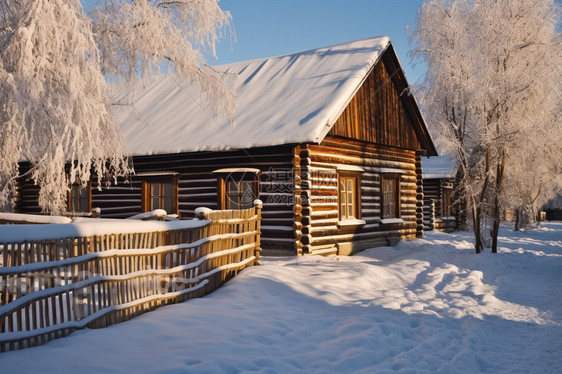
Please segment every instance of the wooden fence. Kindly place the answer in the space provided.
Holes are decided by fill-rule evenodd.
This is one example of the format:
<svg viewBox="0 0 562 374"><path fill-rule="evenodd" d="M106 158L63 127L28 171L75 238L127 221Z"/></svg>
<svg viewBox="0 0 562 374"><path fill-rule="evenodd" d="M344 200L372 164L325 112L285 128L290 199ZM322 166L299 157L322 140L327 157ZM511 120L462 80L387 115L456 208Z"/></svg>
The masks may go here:
<svg viewBox="0 0 562 374"><path fill-rule="evenodd" d="M222 211L198 210L196 216L207 223L194 228L153 232L118 234L6 243L0 237L0 278L0 352L45 344L50 340L66 336L80 328L99 328L124 321L162 305L181 302L188 299L205 295L215 290L245 267L253 265L259 260L260 242L261 202L257 200L251 209Z"/></svg>

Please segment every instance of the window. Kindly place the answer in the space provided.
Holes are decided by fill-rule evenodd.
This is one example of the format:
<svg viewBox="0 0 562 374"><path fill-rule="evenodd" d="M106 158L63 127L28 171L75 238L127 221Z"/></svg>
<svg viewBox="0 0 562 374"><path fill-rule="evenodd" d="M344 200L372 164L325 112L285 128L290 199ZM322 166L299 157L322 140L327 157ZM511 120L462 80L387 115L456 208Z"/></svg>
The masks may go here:
<svg viewBox="0 0 562 374"><path fill-rule="evenodd" d="M86 187L82 187L77 183L72 185L70 190L68 194L67 204L67 208L69 212L91 212L91 187L89 182Z"/></svg>
<svg viewBox="0 0 562 374"><path fill-rule="evenodd" d="M163 209L167 212L173 212L173 193L172 195L173 188L171 182L165 183L150 183L150 209L148 210Z"/></svg>
<svg viewBox="0 0 562 374"><path fill-rule="evenodd" d="M360 174L351 172L341 172L338 176L338 192L339 214L339 221L358 219L361 219L360 204Z"/></svg>
<svg viewBox="0 0 562 374"><path fill-rule="evenodd" d="M383 219L394 218L400 218L400 190L399 175L387 174L383 174L381 180L381 193L382 217Z"/></svg>
<svg viewBox="0 0 562 374"><path fill-rule="evenodd" d="M441 217L449 217L453 216L452 207L452 189L450 188L444 188L442 189L441 210Z"/></svg>
<svg viewBox="0 0 562 374"><path fill-rule="evenodd" d="M240 181L229 179L225 181L226 194L225 205L225 209L245 209L249 208L253 206L253 201L257 198L254 188L254 180L240 180Z"/></svg>
<svg viewBox="0 0 562 374"><path fill-rule="evenodd" d="M218 175L218 205L219 209L247 209L253 207L254 200L259 198L259 169L238 168L236 169L220 169L213 172Z"/></svg>
<svg viewBox="0 0 562 374"><path fill-rule="evenodd" d="M163 208L168 214L178 214L178 180L176 176L165 178L160 177L158 178L148 176L144 176L142 183L142 210L145 212Z"/></svg>

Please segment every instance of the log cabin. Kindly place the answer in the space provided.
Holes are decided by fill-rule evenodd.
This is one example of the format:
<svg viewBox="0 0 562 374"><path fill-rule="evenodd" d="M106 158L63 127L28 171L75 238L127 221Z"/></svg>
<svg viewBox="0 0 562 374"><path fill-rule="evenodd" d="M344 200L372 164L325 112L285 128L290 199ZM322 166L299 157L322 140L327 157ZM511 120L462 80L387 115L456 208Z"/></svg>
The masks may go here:
<svg viewBox="0 0 562 374"><path fill-rule="evenodd" d="M545 212L546 218L548 220L555 220L562 221L562 190L556 196L543 205L541 210Z"/></svg>
<svg viewBox="0 0 562 374"><path fill-rule="evenodd" d="M254 60L213 67L219 72L235 78L237 106L233 121L213 115L195 84L166 75L140 82L133 91L120 87L113 92L117 102L128 104L115 106L115 115L123 130L132 156L135 174L127 183L121 181L107 189L99 190L91 183L86 190L73 189L69 194L69 210L89 210L100 207L102 217L122 218L141 212L160 208L190 220L196 208L233 209L249 206L256 197L263 201L262 246L266 254L350 254L369 247L391 244L400 239L412 239L423 236L423 193L421 157L438 155L389 38L376 37L288 55ZM37 188L29 181L20 186L16 212L38 212Z"/></svg>
<svg viewBox="0 0 562 374"><path fill-rule="evenodd" d="M422 159L423 183L424 201L423 199L424 227L425 230L435 230L449 232L459 228L459 213L458 204L455 204L454 193L456 166L454 158L450 155L441 155L436 157Z"/></svg>

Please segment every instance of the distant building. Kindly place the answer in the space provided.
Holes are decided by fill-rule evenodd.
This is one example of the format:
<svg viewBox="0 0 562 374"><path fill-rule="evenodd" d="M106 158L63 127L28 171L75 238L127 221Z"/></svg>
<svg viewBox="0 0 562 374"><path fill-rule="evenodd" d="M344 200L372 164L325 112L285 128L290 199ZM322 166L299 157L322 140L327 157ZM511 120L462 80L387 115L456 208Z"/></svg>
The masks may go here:
<svg viewBox="0 0 562 374"><path fill-rule="evenodd" d="M546 212L546 220L562 220L562 192L559 192L556 197L548 201L542 208L543 211Z"/></svg>
<svg viewBox="0 0 562 374"><path fill-rule="evenodd" d="M424 202L424 228L427 230L452 231L459 227L458 218L458 203L455 204L454 194L456 166L456 162L452 156L448 155L441 155L441 156L422 159Z"/></svg>

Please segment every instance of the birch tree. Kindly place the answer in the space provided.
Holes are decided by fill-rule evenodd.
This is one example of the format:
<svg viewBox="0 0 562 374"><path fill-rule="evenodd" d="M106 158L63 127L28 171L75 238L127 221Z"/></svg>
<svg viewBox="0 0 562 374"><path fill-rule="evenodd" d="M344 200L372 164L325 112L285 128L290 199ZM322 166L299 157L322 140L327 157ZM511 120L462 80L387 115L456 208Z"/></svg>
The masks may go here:
<svg viewBox="0 0 562 374"><path fill-rule="evenodd" d="M0 209L8 209L13 202L17 177L29 178L40 186L39 203L43 211L57 213L65 210L67 192L73 182L84 186L92 178L100 185L130 173L131 169L123 136L112 118L107 81L122 82L164 72L190 78L194 84L200 84L202 93L215 105L216 112L227 112L233 109L233 95L223 83L220 75L205 65L205 55L215 55L215 44L229 24L230 15L219 8L216 0L167 0L98 1L86 15L79 0L0 0L0 150ZM30 169L22 176L17 165L23 160L30 161Z"/></svg>
<svg viewBox="0 0 562 374"><path fill-rule="evenodd" d="M535 221L539 211L546 202L562 191L562 141L562 118L561 111L552 113L555 117L549 122L533 128L534 133L526 136L524 140L511 150L510 155L513 161L505 176L505 192L501 197L503 206L515 208L516 212L515 230L522 228L526 225ZM562 96L562 86L560 86L547 98L556 100Z"/></svg>
<svg viewBox="0 0 562 374"><path fill-rule="evenodd" d="M561 82L562 55L560 45L560 35L555 30L560 18L560 7L553 0L433 0L422 5L419 11L417 29L412 35L416 45L413 55L423 58L428 64L423 100L429 121L444 140L445 149L456 156L459 166L458 179L461 196L471 214L477 252L481 251L484 245L482 231L484 217L488 217L492 220L491 236L492 251L496 253L502 198L506 193L506 175L512 180L527 178L515 165L528 164L525 152L532 152L530 148L520 146L530 138L546 147L559 147L550 137L539 137L552 131L561 131L555 115L560 105L560 97L555 93ZM513 182L509 188L518 188ZM538 131L546 128L550 131Z"/></svg>

